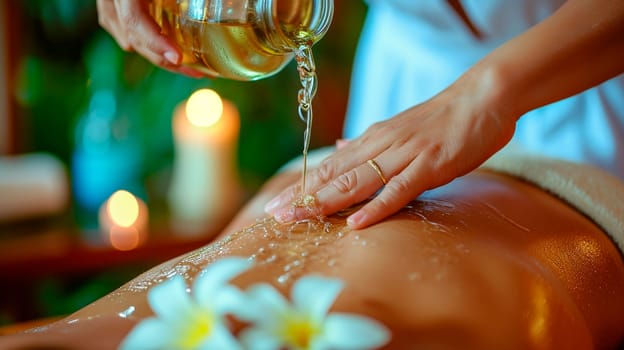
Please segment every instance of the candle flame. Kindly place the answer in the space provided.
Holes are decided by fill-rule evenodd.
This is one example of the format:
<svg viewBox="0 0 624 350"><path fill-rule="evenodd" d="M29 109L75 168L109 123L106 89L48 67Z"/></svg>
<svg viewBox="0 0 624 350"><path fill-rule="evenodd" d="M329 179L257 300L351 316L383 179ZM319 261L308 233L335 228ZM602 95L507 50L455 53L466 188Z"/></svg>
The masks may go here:
<svg viewBox="0 0 624 350"><path fill-rule="evenodd" d="M187 117L192 124L197 126L206 127L210 126L218 122L222 115L223 111L223 103L218 93L210 89L201 89L194 92L189 98L186 104L186 113Z"/></svg>
<svg viewBox="0 0 624 350"><path fill-rule="evenodd" d="M139 204L137 198L126 190L118 190L108 199L107 208L112 222L118 226L127 228L135 224L139 216Z"/></svg>

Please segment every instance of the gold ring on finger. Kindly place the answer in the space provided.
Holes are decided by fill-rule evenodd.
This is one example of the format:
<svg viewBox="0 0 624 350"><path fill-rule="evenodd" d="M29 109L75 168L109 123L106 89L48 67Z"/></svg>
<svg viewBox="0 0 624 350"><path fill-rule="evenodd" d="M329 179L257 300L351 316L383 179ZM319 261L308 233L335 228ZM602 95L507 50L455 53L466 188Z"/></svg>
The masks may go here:
<svg viewBox="0 0 624 350"><path fill-rule="evenodd" d="M369 164L377 174L380 179L385 186L387 183L387 181L380 167L375 160L371 159L370 158L367 162L368 166Z"/></svg>

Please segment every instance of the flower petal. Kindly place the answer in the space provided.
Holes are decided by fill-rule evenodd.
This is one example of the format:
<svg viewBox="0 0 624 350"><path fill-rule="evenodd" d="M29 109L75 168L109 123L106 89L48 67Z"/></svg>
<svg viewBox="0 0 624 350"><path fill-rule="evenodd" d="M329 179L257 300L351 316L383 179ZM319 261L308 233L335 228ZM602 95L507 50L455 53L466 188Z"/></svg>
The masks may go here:
<svg viewBox="0 0 624 350"><path fill-rule="evenodd" d="M236 287L229 285L221 286L221 291L215 295L214 299L212 302L214 308L214 312L219 315L230 313L236 316L241 315L243 318L249 309L253 308L253 306L248 299L248 295Z"/></svg>
<svg viewBox="0 0 624 350"><path fill-rule="evenodd" d="M193 287L193 291L195 298L200 305L206 306L211 305L216 293L218 293L220 288L237 275L248 269L252 266L252 263L246 259L238 257L226 257L216 261L203 270L199 276L197 276Z"/></svg>
<svg viewBox="0 0 624 350"><path fill-rule="evenodd" d="M186 285L183 277L177 275L160 284L153 287L148 293L148 301L152 309L157 316L169 323L182 323L192 314L194 309L190 296L186 291Z"/></svg>
<svg viewBox="0 0 624 350"><path fill-rule="evenodd" d="M241 349L241 346L231 333L229 329L220 323L215 325L209 338L200 345L198 349L207 350L211 350L215 349L224 350L237 350Z"/></svg>
<svg viewBox="0 0 624 350"><path fill-rule="evenodd" d="M321 276L310 275L302 277L294 284L292 292L292 300L295 308L302 311L314 320L320 322L325 316L338 295L343 288L343 282L337 279L326 278Z"/></svg>
<svg viewBox="0 0 624 350"><path fill-rule="evenodd" d="M119 350L154 349L162 349L170 347L170 345L175 336L166 324L159 319L153 317L145 319L135 326L122 342L119 347Z"/></svg>
<svg viewBox="0 0 624 350"><path fill-rule="evenodd" d="M281 322L284 317L288 314L290 307L288 302L283 295L276 290L272 285L265 283L260 283L250 287L247 291L249 306L245 313L240 315L243 320L254 322L265 327L270 327Z"/></svg>
<svg viewBox="0 0 624 350"><path fill-rule="evenodd" d="M391 338L391 333L384 325L373 319L366 317L357 315L341 313L332 313L326 319L323 336L329 343L331 349L373 349L378 348L386 344Z"/></svg>
<svg viewBox="0 0 624 350"><path fill-rule="evenodd" d="M282 348L282 344L281 339L266 331L258 328L251 328L253 329L248 329L242 332L240 336L241 342L245 349L256 350L278 350Z"/></svg>
<svg viewBox="0 0 624 350"><path fill-rule="evenodd" d="M332 347L331 343L328 340L321 336L317 336L312 342L307 350L339 350L341 349L336 349Z"/></svg>

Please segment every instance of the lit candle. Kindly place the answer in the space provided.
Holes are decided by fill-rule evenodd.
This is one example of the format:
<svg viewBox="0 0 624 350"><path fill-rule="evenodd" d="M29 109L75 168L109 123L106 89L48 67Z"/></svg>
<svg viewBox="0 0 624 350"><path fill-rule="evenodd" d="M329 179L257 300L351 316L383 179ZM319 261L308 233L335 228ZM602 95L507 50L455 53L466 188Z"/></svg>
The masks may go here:
<svg viewBox="0 0 624 350"><path fill-rule="evenodd" d="M139 246L145 241L147 233L148 217L148 210L146 205L143 201L127 191L123 190L118 190L109 197L100 208L99 213L99 222L101 231L110 244L116 249L125 251L134 249Z"/></svg>
<svg viewBox="0 0 624 350"><path fill-rule="evenodd" d="M169 190L169 201L174 228L180 233L189 234L205 234L210 232L210 228L223 223L222 220L228 219L241 202L242 193L235 164L240 122L238 110L232 103L221 98L214 90L202 89L193 93L188 100L182 103L176 108L173 118L173 133L175 149L175 155L172 180Z"/></svg>

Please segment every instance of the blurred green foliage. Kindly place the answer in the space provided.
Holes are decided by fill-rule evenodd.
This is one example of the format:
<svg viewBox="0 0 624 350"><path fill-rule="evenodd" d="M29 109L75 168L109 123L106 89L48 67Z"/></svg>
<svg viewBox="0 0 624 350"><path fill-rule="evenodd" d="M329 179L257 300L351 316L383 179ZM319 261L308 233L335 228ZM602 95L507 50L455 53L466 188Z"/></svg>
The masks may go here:
<svg viewBox="0 0 624 350"><path fill-rule="evenodd" d="M299 82L294 62L274 77L254 82L237 82L224 80L194 79L174 74L156 67L136 54L123 52L106 32L98 26L95 0L27 0L15 2L24 9L23 27L27 32L20 36L26 54L21 58L15 95L23 108L21 112L26 120L28 150L52 152L66 162L71 160L73 129L87 102L89 89L96 85L115 85L120 94L125 112L133 114L146 157L144 173L147 178L170 167L172 156L171 114L176 105L200 87L211 87L238 106L241 116L238 163L243 184L251 194L281 165L301 152L304 125L296 116L296 99ZM314 49L318 69L349 70L355 44L365 9L361 1L348 1L340 5L344 15L337 24L335 19L329 34ZM319 146L328 142L313 134L312 147Z"/></svg>
<svg viewBox="0 0 624 350"><path fill-rule="evenodd" d="M146 265L138 265L131 268L121 268L111 269L92 276L83 276L79 278L75 278L68 283L62 281L54 278L47 278L39 280L36 286L37 308L45 315L64 315L84 307L103 295L115 291L119 286L133 278L150 267Z"/></svg>
<svg viewBox="0 0 624 350"><path fill-rule="evenodd" d="M21 136L24 141L24 151L45 151L56 155L69 166L74 145L74 129L89 100L89 92L100 86L114 86L121 99L121 108L133 117L144 154L144 179L154 200L164 193L168 171L172 163L173 151L171 127L171 117L175 106L198 88L211 87L236 104L240 111L241 125L238 149L238 165L243 185L250 195L285 162L302 152L304 126L297 116L296 107L299 82L294 62L274 77L254 82L239 82L223 80L193 79L157 68L138 55L122 51L108 34L98 26L95 0L15 0L14 4L21 8L24 18L20 19L22 32L14 36L22 48L14 94L20 106L19 117L24 128ZM329 78L348 80L355 45L365 11L365 7L362 0L339 1L341 17L335 18L329 33L313 48L318 70L335 76ZM80 280L76 285L59 285L57 280L43 281L39 293L43 309L41 317L68 313L105 294L132 276L118 272ZM322 146L334 141L317 132L312 134L312 147ZM316 114L314 118L343 118L335 115L325 116ZM320 80L319 91L323 90L328 82Z"/></svg>

